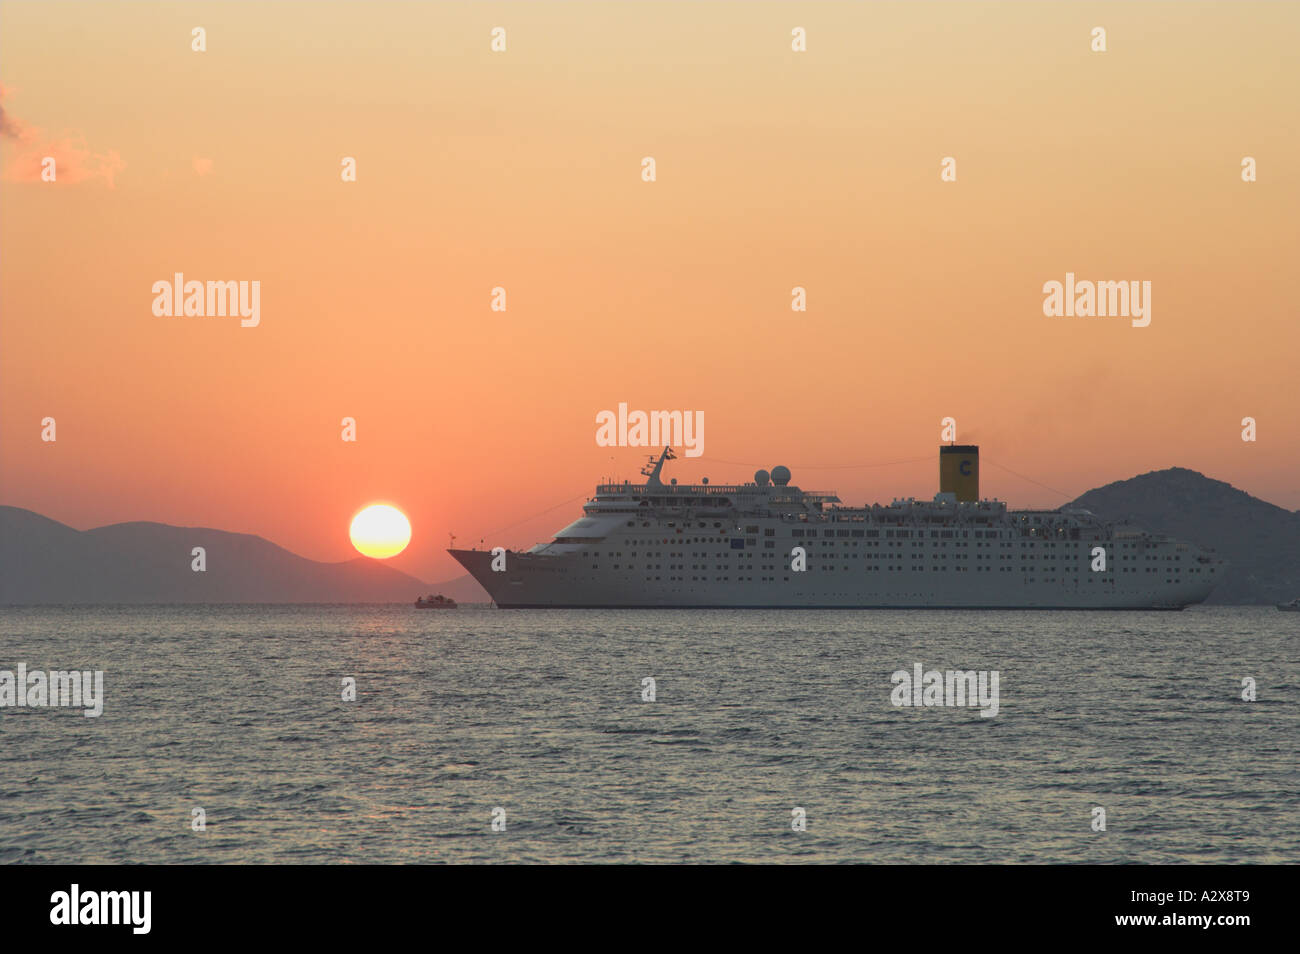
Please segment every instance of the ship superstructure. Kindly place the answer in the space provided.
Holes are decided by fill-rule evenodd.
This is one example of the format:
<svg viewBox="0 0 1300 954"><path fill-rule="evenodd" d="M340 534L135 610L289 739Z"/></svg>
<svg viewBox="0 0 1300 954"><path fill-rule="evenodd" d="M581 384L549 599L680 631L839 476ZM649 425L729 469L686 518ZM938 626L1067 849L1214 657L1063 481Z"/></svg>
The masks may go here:
<svg viewBox="0 0 1300 954"><path fill-rule="evenodd" d="M661 471L673 454L668 447L642 471L647 481L598 485L581 518L526 552L452 549L451 553L503 608L946 608L1177 609L1204 600L1224 573L1225 563L1199 547L1126 525L1107 522L1082 509L1010 511L1002 501L978 498L978 447L945 446L940 455L940 491L933 500L897 499L886 506L845 507L835 494L799 489L784 466L757 472L753 483L730 485L663 483Z"/></svg>

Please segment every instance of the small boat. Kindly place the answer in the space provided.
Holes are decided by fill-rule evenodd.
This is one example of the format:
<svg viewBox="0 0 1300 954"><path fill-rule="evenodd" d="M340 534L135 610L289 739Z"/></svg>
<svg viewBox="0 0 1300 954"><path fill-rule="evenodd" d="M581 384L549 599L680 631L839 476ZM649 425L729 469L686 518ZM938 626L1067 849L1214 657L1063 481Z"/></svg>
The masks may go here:
<svg viewBox="0 0 1300 954"><path fill-rule="evenodd" d="M457 607L457 603L453 600L444 596L431 594L428 598L423 597L417 598L414 605L418 608L433 609L453 609Z"/></svg>
<svg viewBox="0 0 1300 954"><path fill-rule="evenodd" d="M1277 609L1283 611L1300 612L1300 598L1284 603L1275 604Z"/></svg>

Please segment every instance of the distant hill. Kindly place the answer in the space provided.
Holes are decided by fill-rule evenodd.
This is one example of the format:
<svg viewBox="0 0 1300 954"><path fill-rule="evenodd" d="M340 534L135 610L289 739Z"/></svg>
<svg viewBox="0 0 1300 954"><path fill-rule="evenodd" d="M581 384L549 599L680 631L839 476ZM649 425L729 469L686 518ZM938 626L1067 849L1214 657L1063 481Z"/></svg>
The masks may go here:
<svg viewBox="0 0 1300 954"><path fill-rule="evenodd" d="M379 562L360 557L341 563L323 563L300 557L260 537L205 528L188 528L148 522L121 523L82 532L22 508L0 506L0 604L78 603L180 603L411 602L419 595L438 591L459 600L487 601L488 596L467 576L452 583L433 586ZM206 548L206 572L191 570L191 551L196 545Z"/></svg>
<svg viewBox="0 0 1300 954"><path fill-rule="evenodd" d="M1184 468L1171 468L1112 483L1083 494L1073 503L1107 519L1129 519L1140 527L1215 549L1218 555L1231 562L1226 575L1206 602L1212 604L1276 603L1300 596L1300 515L1258 499L1225 483Z"/></svg>

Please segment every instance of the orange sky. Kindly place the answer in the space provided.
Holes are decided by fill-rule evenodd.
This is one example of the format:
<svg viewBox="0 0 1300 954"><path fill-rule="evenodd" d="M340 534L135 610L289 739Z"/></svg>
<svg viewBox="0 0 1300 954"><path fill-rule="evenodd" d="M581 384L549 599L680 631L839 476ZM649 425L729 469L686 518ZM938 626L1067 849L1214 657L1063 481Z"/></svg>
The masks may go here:
<svg viewBox="0 0 1300 954"><path fill-rule="evenodd" d="M1020 505L1055 506L1092 486L1172 465L1191 467L1291 509L1300 508L1300 414L1295 269L1300 256L1300 129L1294 119L1300 4L578 3L59 4L9 1L0 6L0 76L6 120L0 162L0 499L82 528L139 518L257 533L312 559L349 559L348 521L365 502L389 500L410 515L415 539L393 565L433 582L458 574L445 542L528 545L568 522L601 476L636 477L646 451L595 445L595 413L618 406L702 410L706 454L669 465L679 480L747 481L757 466L790 465L796 483L860 503L935 492L940 418L984 450L983 491ZM1152 282L1153 321L1044 318L1042 285L1070 271L1082 278ZM151 285L179 271L194 279L261 281L261 323L153 316ZM32 181L31 155L58 155L59 182ZM808 288L808 312L790 312L792 286ZM341 157L357 157L358 182L340 182ZM1109 51L1091 53L1089 31L1105 26ZM340 441L342 417L358 419L358 443ZM807 28L808 52L790 51L791 27ZM1241 182L1241 157L1256 157L1259 181ZM506 27L508 52L491 53L489 31ZM641 182L641 157L656 157L658 182ZM958 181L940 182L942 157L957 158ZM488 310L495 285L507 288L508 311ZM1244 416L1258 419L1258 442L1239 439ZM57 443L39 439L44 416L57 418ZM207 52L190 51L193 26L207 29Z"/></svg>

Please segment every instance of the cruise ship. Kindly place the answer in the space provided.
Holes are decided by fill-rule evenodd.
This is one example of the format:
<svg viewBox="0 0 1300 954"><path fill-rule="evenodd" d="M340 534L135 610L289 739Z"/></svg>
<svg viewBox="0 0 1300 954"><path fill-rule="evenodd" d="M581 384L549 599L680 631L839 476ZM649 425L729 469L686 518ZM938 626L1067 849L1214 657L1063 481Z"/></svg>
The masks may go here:
<svg viewBox="0 0 1300 954"><path fill-rule="evenodd" d="M897 499L887 506L845 507L833 493L804 490L791 484L791 471L783 466L758 471L752 484L730 485L663 483L663 467L674 455L668 446L642 470L645 483L600 484L579 519L524 553L501 548L449 550L502 608L942 608L965 609L1178 609L1204 600L1227 569L1224 561L1195 546L1124 524L1107 522L1080 508L1010 511L1002 501L979 498L979 451L973 444L940 447L940 488L933 500Z"/></svg>

